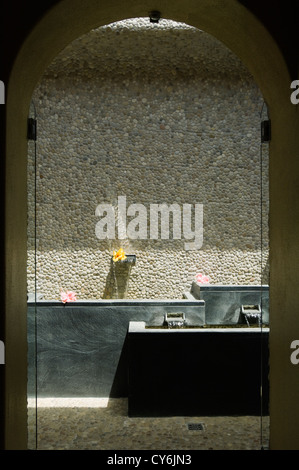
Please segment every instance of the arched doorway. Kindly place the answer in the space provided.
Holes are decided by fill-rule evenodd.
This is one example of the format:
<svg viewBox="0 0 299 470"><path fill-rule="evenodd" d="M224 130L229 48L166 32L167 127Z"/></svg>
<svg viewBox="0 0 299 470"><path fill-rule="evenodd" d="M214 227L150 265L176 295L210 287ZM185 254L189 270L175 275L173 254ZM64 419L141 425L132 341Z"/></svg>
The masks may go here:
<svg viewBox="0 0 299 470"><path fill-rule="evenodd" d="M82 331L88 331L88 341L76 334L78 325L74 319L74 332L67 309L57 315L57 307L47 316L41 305L37 306L37 329L29 328L29 346L32 351L32 329L36 336L37 371L32 375L32 358L29 363L28 382L37 376L35 393L30 392L30 404L37 404L37 449L47 445L47 433L42 430L44 396L56 397L56 408L61 396L110 396L109 404L128 393L124 384L108 388L112 376L114 384L128 365L115 369L114 360L108 365L104 353L110 341L112 358L121 355L117 345L123 343L123 327L132 308L129 300L124 313L109 299L136 299L148 313L157 298L169 304L175 299L194 298L190 291L197 271L210 275L211 288L238 285L238 291L260 293L261 261L260 207L261 203L260 160L260 110L264 108L263 99L251 76L240 60L219 41L198 29L162 18L158 24L151 24L148 17L118 22L95 29L74 41L58 55L46 70L33 95L38 131L37 152L29 152L28 220L31 224L28 275L30 297L34 298L35 286L44 297L43 308L50 301L59 301L61 287L74 289L81 307ZM146 215L155 202L176 208L176 239L160 239L159 229L153 240L143 233L139 239L129 237L119 240L118 225L113 224L113 239L100 240L95 235L95 207L103 201L118 215L118 194L121 204L142 210L152 231L152 218ZM200 249L186 250L184 241L178 239L178 219L182 203L202 203L204 215L203 245ZM113 244L135 254L137 261L134 267L110 263ZM267 143L263 147L263 187L266 193L268 170ZM84 358L78 351L90 349L88 377L82 381ZM241 401L248 407L259 394L259 382L248 400L244 395ZM208 308L209 300L205 310L205 322L214 322L215 311ZM139 442L128 438L128 446L142 446L142 429L139 430ZM85 310L89 300L101 299L89 313ZM122 219L130 233L130 209ZM67 345L74 334L78 343L75 351ZM260 429L259 419L251 417L258 437ZM226 323L233 307L227 307L223 313ZM240 385L233 395L240 396L247 387ZM261 444L246 433L249 445ZM259 370L260 362L251 356L250 362ZM89 314L93 316L93 329L87 327ZM72 357L72 365L66 366L65 357ZM266 213L263 234L267 232L268 219ZM65 341L58 340L63 325ZM97 419L101 423L101 410L95 409ZM232 446L245 445L245 437ZM105 307L111 308L109 317L105 317ZM268 259L266 242L263 263ZM90 348L97 352L96 364ZM187 324L190 320L190 311L185 313ZM188 389L199 389L194 382ZM178 436L178 429L173 428L173 436ZM160 314L157 305L156 324ZM176 408L174 415L184 412ZM35 251L34 238L39 241ZM48 429L54 428L47 419ZM58 379L63 375L63 387ZM57 431L57 446L61 438ZM34 204L39 210L35 217ZM117 312L123 320L120 325ZM111 416L110 429L115 418Z"/></svg>
<svg viewBox="0 0 299 470"><path fill-rule="evenodd" d="M7 410L10 418L6 422L6 440L8 448L25 447L26 421L26 375L27 363L24 353L26 346L26 226L26 124L31 95L37 81L46 66L59 51L73 39L94 27L125 18L147 15L149 9L147 3L135 5L134 1L123 5L121 1L112 7L106 2L96 6L92 0L86 4L70 5L68 1L63 1L50 11L31 33L18 56L8 86L7 111L7 227L6 237L7 243L6 272L7 280L6 340L7 356L12 358L6 368L6 388L10 398ZM267 32L246 9L238 4L224 6L216 2L203 2L198 6L191 2L174 2L170 5L161 4L161 11L163 16L190 24L209 32L222 41L239 56L252 73L265 98L268 105L273 126L273 139L270 149L270 159L272 156L272 171L270 168L270 185L278 182L281 174L280 154L289 148L293 156L295 145L295 127L285 124L293 120L292 109L289 103L289 78L285 64L276 45ZM290 208L289 217L285 217L285 226L283 232L276 230L271 212L283 220L283 201L275 196L275 189L270 194L270 227L272 225L272 247L280 252L271 259L271 283L274 287L272 298L272 309L273 321L271 329L272 344L271 375L275 384L279 384L276 362L280 354L279 347L282 339L276 319L281 303L276 289L279 285L279 270L286 259L287 241L281 246L282 236L289 233L292 226L290 219L294 211ZM277 425L280 414L277 410L279 393L272 396L273 425L272 444L274 448L280 433ZM296 268L291 262L288 266L288 279L296 280ZM294 296L288 296L286 308L294 306ZM24 293L24 297L15 299L15 288ZM283 337L286 342L291 333L291 329L284 331ZM290 176L284 175L285 179L280 179L282 186L287 184ZM289 426L286 436L292 436L292 427ZM288 367L286 375L291 381L291 371ZM19 435L15 435L15 428L19 428ZM10 356L8 351L18 351ZM20 325L16 333L16 324ZM260 48L262 42L265 48Z"/></svg>

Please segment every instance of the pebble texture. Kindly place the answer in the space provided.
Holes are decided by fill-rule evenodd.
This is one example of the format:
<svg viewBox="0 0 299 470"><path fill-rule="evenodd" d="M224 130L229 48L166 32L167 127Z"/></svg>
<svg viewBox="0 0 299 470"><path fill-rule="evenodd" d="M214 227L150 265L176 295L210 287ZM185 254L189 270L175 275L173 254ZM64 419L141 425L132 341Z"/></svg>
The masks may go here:
<svg viewBox="0 0 299 470"><path fill-rule="evenodd" d="M126 252L137 255L136 265L122 271L121 289L127 298L181 298L184 291L189 290L195 275L200 272L209 276L213 284L268 284L268 145L260 143L260 121L266 117L262 96L253 79L242 63L221 43L209 35L192 27L164 20L158 26L144 20L129 20L93 30L72 43L58 55L46 71L33 95L38 121L36 192L35 185L34 143L29 141L28 183L28 292L34 292L36 274L38 290L50 300L59 298L60 289L76 291L78 299L114 298L118 295L111 257L114 249L124 248ZM99 218L94 214L98 204L107 203L116 208L119 196L126 196L127 207L134 203L143 204L149 214L151 204L203 204L203 244L200 250L186 250L184 234L177 240L148 239L101 240L96 237L95 228ZM36 242L35 237L34 200L36 199Z"/></svg>
<svg viewBox="0 0 299 470"><path fill-rule="evenodd" d="M65 408L37 408L37 420L35 408L28 408L28 449L49 450L259 450L263 448L268 449L269 431L269 417L246 416L214 417L181 417L159 418L127 418L127 399L110 399L107 407L101 408L83 408L79 407ZM202 430L189 430L189 424L201 424Z"/></svg>

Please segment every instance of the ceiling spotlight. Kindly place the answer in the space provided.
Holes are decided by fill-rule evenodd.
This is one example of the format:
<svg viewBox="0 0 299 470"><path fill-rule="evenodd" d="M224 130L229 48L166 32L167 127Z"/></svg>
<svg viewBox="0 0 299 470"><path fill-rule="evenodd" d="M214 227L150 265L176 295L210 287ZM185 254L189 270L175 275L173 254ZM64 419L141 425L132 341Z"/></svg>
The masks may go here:
<svg viewBox="0 0 299 470"><path fill-rule="evenodd" d="M159 21L161 17L161 13L158 11L154 11L156 10L152 11L151 11L149 15L150 21L152 23L159 23Z"/></svg>

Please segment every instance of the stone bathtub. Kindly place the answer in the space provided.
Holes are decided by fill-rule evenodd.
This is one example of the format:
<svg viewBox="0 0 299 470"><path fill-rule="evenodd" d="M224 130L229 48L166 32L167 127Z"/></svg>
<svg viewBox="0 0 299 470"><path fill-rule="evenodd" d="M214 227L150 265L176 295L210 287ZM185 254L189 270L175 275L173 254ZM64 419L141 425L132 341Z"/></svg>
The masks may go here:
<svg viewBox="0 0 299 470"><path fill-rule="evenodd" d="M190 324L204 324L204 301L194 300L127 300L78 301L64 305L58 301L41 301L28 303L28 392L29 396L34 396L36 387L39 397L124 397L128 395L127 376L127 332L130 321L145 321L157 325L162 324L166 312L172 312L183 311ZM37 337L35 341L35 320ZM34 373L37 364L37 374ZM34 382L37 375L37 384Z"/></svg>
<svg viewBox="0 0 299 470"><path fill-rule="evenodd" d="M53 397L129 397L130 414L161 414L172 410L170 396L160 381L160 405L155 404L155 409L139 409L136 399L133 405L132 398L137 390L144 390L144 403L148 401L146 393L151 393L153 381L153 369L155 364L168 364L168 368L162 367L163 375L166 369L176 374L171 396L176 405L177 412L192 414L199 411L198 403L206 403L205 411L214 403L214 411L219 410L216 394L229 394L223 386L231 382L231 396L238 397L243 400L245 391L249 390L244 403L245 410L257 410L256 389L260 374L261 348L262 342L263 376L267 378L268 356L268 329L252 332L245 328L236 328L236 332L226 330L225 334L212 327L213 319L212 311L216 307L215 316L217 324L232 321L231 311L236 324L241 302L258 302L258 289L237 286L235 294L231 294L232 287L222 290L223 300L221 304L221 290L211 286L199 293L205 298L193 298L178 300L117 300L79 301L65 305L57 301L28 302L28 397ZM163 324L165 313L184 312L189 329L157 331L157 327ZM153 326L153 331L132 332L132 322L143 323ZM267 319L268 289L264 288L262 294ZM250 384L240 376L240 371L253 379L254 393ZM265 411L267 406L268 380L264 383ZM205 326L209 317L210 328L196 330L194 326ZM169 407L161 405L166 392ZM186 398L178 400L177 392L185 394ZM222 306L220 319L217 304ZM226 375L223 371L223 360L226 365ZM189 401L190 409L185 408ZM236 349L232 344L239 344ZM236 383L237 379L241 389Z"/></svg>

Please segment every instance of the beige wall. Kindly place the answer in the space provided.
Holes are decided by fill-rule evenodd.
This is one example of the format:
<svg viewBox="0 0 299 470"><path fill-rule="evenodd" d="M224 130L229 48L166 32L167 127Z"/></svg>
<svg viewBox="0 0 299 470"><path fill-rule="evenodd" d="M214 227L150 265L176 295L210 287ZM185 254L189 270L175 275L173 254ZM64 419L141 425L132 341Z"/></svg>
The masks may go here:
<svg viewBox="0 0 299 470"><path fill-rule="evenodd" d="M299 408L296 392L299 388L299 375L296 367L290 363L290 343L299 327L299 318L297 314L297 296L299 256L298 191L298 110L290 102L290 79L283 59L273 40L263 27L237 2L184 0L157 1L155 5L165 17L184 22L200 28L220 39L240 57L252 73L268 104L273 127L273 138L270 148L270 280L271 323L270 346L270 410L271 414L270 443L271 449L298 449L297 426L299 419ZM152 5L146 1L108 2L68 0L61 2L44 17L28 38L18 56L8 86L7 109L7 136L6 277L7 281L6 300L6 448L24 448L26 444L26 263L26 120L32 93L40 76L55 55L72 40L94 27L128 17L146 16Z"/></svg>
<svg viewBox="0 0 299 470"><path fill-rule="evenodd" d="M29 142L28 171L28 292L33 293L35 288L49 300L60 300L60 289L76 291L78 299L95 299L125 296L129 298L182 298L184 292L189 291L197 273L208 275L212 285L251 285L268 284L268 142L262 146L262 169L261 155L260 122L268 115L262 96L251 75L239 58L211 35L184 24L162 19L159 25L152 25L147 18L114 23L108 27L98 28L74 41L58 55L46 71L34 92L33 101L38 124L37 155L37 192L35 196L35 145ZM94 232L100 219L94 212L99 204L110 204L115 210L115 226L118 222L117 211L119 196L126 198L126 209L132 204L142 204L147 216L146 235L139 240L129 236L119 241L117 227L113 237L103 240ZM162 239L161 224L158 224L158 238L154 240L150 234L154 222L149 212L153 204L176 205L181 221L179 239L172 239L171 216L169 222L169 239ZM195 205L201 204L203 212L203 238L185 239L183 206L192 205L192 228L195 221ZM112 251L121 248L137 257L137 263L130 271L125 270L116 283L111 257ZM137 212L121 221L127 226L137 216ZM120 292L119 282L126 286L126 293ZM35 254L35 235L37 239L37 254ZM263 234L262 257L261 238Z"/></svg>

